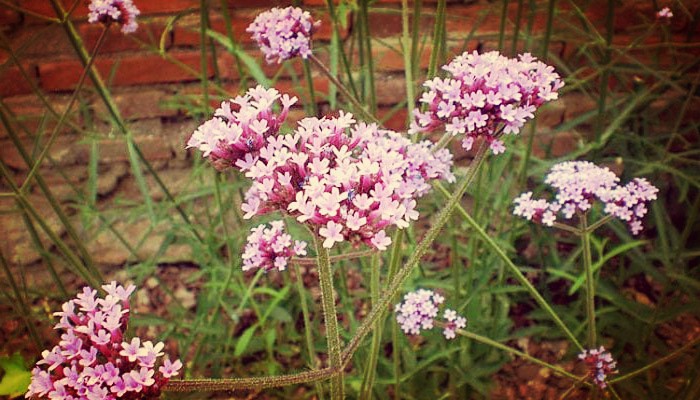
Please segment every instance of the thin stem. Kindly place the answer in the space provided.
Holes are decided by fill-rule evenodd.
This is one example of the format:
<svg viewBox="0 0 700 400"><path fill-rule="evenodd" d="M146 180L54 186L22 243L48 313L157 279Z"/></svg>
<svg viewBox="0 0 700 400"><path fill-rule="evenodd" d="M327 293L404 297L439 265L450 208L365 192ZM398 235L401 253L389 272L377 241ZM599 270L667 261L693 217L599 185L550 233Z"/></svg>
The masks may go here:
<svg viewBox="0 0 700 400"><path fill-rule="evenodd" d="M607 215L604 217L592 224L587 227L587 232L591 233L595 231L598 228L613 219L613 215Z"/></svg>
<svg viewBox="0 0 700 400"><path fill-rule="evenodd" d="M439 140L434 146L432 150L433 152L437 152L437 151L446 147L447 147L451 140L454 136L452 133L447 132L443 134L443 135Z"/></svg>
<svg viewBox="0 0 700 400"><path fill-rule="evenodd" d="M330 368L325 368L320 370L308 371L292 374L268 377L239 378L227 379L200 379L184 380L178 381L174 380L167 383L162 389L164 392L201 392L224 391L240 389L257 389L279 387L302 383L313 382L324 380L334 375L335 371Z"/></svg>
<svg viewBox="0 0 700 400"><path fill-rule="evenodd" d="M89 69L89 74L99 95L106 106L109 113L121 132L125 135L129 133L128 129L111 94L107 88L101 76L94 66ZM200 243L204 241L202 237L192 224L188 216L176 200L138 146L134 146L134 150L165 196L173 205L194 236L195 236ZM62 21L62 25L73 47L84 65L88 64L88 55L83 44L81 37L72 23L67 17L70 12L66 13L63 6L59 0L50 0L52 6Z"/></svg>
<svg viewBox="0 0 700 400"><path fill-rule="evenodd" d="M109 30L107 26L104 26L96 44L82 72L76 87L69 100L68 105L56 124L43 150L35 160L34 164L25 179L20 190L26 191L33 177L37 172L40 166L50 149L58 135L59 132L77 99L86 77L95 60L99 50L107 36Z"/></svg>
<svg viewBox="0 0 700 400"><path fill-rule="evenodd" d="M582 234L581 230L575 227L565 224L557 222L554 222L552 226L558 229L559 229L573 233L578 236Z"/></svg>
<svg viewBox="0 0 700 400"><path fill-rule="evenodd" d="M341 365L341 346L334 295L333 276L328 251L322 244L322 240L316 235L314 235L314 240L316 247L318 263L319 284L320 282L322 307L326 329L330 368L338 373L331 378L330 387L330 391L331 399L344 399L343 377Z"/></svg>
<svg viewBox="0 0 700 400"><path fill-rule="evenodd" d="M467 331L458 328L455 332L460 335L490 346L507 352L541 366L545 367L562 376L577 380L582 380L582 378L569 372L558 366L551 364L525 353L505 345L483 336ZM444 327L444 323L440 322L435 322L436 326L440 327Z"/></svg>
<svg viewBox="0 0 700 400"><path fill-rule="evenodd" d="M312 53L309 58L331 81L340 91L347 100L351 102L355 109L362 113L362 114L373 122L381 126L381 122L360 103L348 90L332 72Z"/></svg>
<svg viewBox="0 0 700 400"><path fill-rule="evenodd" d="M415 104L415 89L413 73L414 70L412 54L413 44L412 39L409 33L410 26L409 21L409 11L408 0L402 0L402 48L405 70L405 77L407 100L407 114L409 119L411 118L411 114ZM418 14L413 16L415 19L419 18Z"/></svg>
<svg viewBox="0 0 700 400"><path fill-rule="evenodd" d="M316 357L313 336L313 328L311 324L303 279L299 265L295 264L294 266L296 279L296 284L299 295L301 305L304 324L305 337L309 359L309 366L313 368L317 367ZM319 399L323 399L323 389L320 383L316 383L315 388Z"/></svg>
<svg viewBox="0 0 700 400"><path fill-rule="evenodd" d="M375 327L372 333L372 339L363 379L359 396L360 399L371 399L376 374L376 370L383 331L384 318L380 318L375 322ZM372 257L371 268L370 289L372 305L376 304L379 297L380 283L380 270L381 264L379 254L376 254Z"/></svg>
<svg viewBox="0 0 700 400"><path fill-rule="evenodd" d="M7 281L10 285L14 294L14 301L12 301L13 305L18 305L20 317L25 324L30 336L39 349L43 347L43 346L34 324L30 319L32 315L31 309L27 304L26 299L23 298L11 272L8 264L1 249L0 250L0 264L7 277ZM11 299L9 293L4 293Z"/></svg>
<svg viewBox="0 0 700 400"><path fill-rule="evenodd" d="M592 267L592 259L590 238L590 234L587 224L587 213L580 213L580 230L583 232L581 236L583 251L583 261L586 278L586 302L588 342L589 348L596 348L596 333L595 310L595 292L594 279Z"/></svg>
<svg viewBox="0 0 700 400"><path fill-rule="evenodd" d="M464 219L475 231L479 236L504 263L515 277L526 289L536 301L550 316L555 323L578 348L579 350L583 350L583 346L555 312L549 304L540 294L537 290L522 273L495 241L486 232L462 207L457 207L458 212ZM449 193L438 181L435 185L438 189L445 197L449 197Z"/></svg>
<svg viewBox="0 0 700 400"><path fill-rule="evenodd" d="M460 201L475 176L487 153L488 147L482 144L465 177L458 182L457 189L437 216L435 221L426 233L424 238L418 245L407 262L397 272L376 304L362 323L348 344L343 351L343 365L347 364L365 336L372 330L374 324L383 314L401 288L403 284L420 261L423 255L430 249L431 245L449 219L453 211Z"/></svg>
<svg viewBox="0 0 700 400"><path fill-rule="evenodd" d="M332 256L329 257L330 262L332 263L340 261L353 259L360 258L376 254L378 252L372 249L368 250L354 252ZM317 258L297 257L293 257L290 261L291 263L295 263L299 265L317 265Z"/></svg>
<svg viewBox="0 0 700 400"><path fill-rule="evenodd" d="M665 363L679 356L686 351L700 343L700 335L693 340L689 342L665 356L647 365L636 370L607 381L607 382L611 384L623 381L643 373L646 371L656 367Z"/></svg>

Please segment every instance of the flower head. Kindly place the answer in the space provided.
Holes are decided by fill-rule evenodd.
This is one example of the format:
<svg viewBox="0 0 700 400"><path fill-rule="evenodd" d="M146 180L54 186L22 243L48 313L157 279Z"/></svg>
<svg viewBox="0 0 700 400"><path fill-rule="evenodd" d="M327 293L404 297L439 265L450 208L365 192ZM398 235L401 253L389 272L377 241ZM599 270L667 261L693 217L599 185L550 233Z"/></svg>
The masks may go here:
<svg viewBox="0 0 700 400"><path fill-rule="evenodd" d="M299 8L290 6L285 8L274 8L258 15L254 21L247 29L264 54L268 63L276 62L280 63L285 60L298 56L307 59L311 54L311 37L317 25L311 17L310 13Z"/></svg>
<svg viewBox="0 0 700 400"><path fill-rule="evenodd" d="M589 370L588 374L595 384L604 389L607 385L606 380L609 374L617 374L616 363L613 359L610 353L605 351L605 348L602 346L598 349L585 350L577 357L584 362Z"/></svg>
<svg viewBox="0 0 700 400"><path fill-rule="evenodd" d="M656 13L656 18L659 20L670 21L670 20L673 16L673 12L671 11L669 7L664 7Z"/></svg>
<svg viewBox="0 0 700 400"><path fill-rule="evenodd" d="M138 26L136 18L140 13L131 0L91 0L89 6L88 22L92 23L99 22L106 24L114 22L118 23L122 25L121 29L123 33L130 33L135 32Z"/></svg>
<svg viewBox="0 0 700 400"><path fill-rule="evenodd" d="M596 199L604 204L604 212L626 222L633 234L638 234L642 229L641 221L648 211L647 204L656 198L658 189L645 179L641 178L636 178L624 186L619 184L619 178L607 168L597 166L591 162L583 161L568 161L553 166L544 181L555 190L555 198L550 201L532 198L532 192L524 193L514 200L515 205L514 214L530 220L552 226L558 214L569 220L578 212L585 212L591 209Z"/></svg>
<svg viewBox="0 0 700 400"><path fill-rule="evenodd" d="M187 148L197 148L220 169L233 166L243 171L250 169L259 159L261 149L267 145L267 138L276 135L287 116L291 106L296 103L297 98L281 94L275 89L266 89L262 86L258 86L248 90L245 95L223 102L213 118L200 125L187 141ZM279 103L283 106L279 115L273 111L273 107Z"/></svg>
<svg viewBox="0 0 700 400"><path fill-rule="evenodd" d="M442 178L453 180L451 172L451 154L445 149L433 152L433 145L427 141L415 144L397 133L379 129L376 125L356 124L351 114L341 112L338 118L307 118L301 121L295 132L287 135L268 138L266 147L260 150L258 160L245 173L254 182L245 197L246 202L242 205L246 218L274 211L280 211L295 217L298 221L312 226L323 238L326 249L346 240L354 244L365 243L382 250L391 242L384 229L392 225L402 228L418 218L415 199L430 191L429 180Z"/></svg>
<svg viewBox="0 0 700 400"><path fill-rule="evenodd" d="M124 287L113 282L103 287L107 294L105 298L97 298L97 291L86 287L76 298L64 304L62 312L54 313L61 318L56 328L64 331L58 346L43 352L33 372L26 398L74 399L158 398L162 387L178 372L182 365L178 359L173 363L166 359L156 375L156 360L162 356L163 343L142 342L137 337L128 342L124 336L129 318L129 308L128 297L136 288L132 285Z"/></svg>
<svg viewBox="0 0 700 400"><path fill-rule="evenodd" d="M432 131L443 127L447 132L453 135L464 134L463 147L469 151L477 137L482 137L488 142L493 153L498 154L506 151L503 142L498 139L501 133L517 134L526 121L534 117L534 113L539 106L558 97L557 91L564 85L559 76L552 67L541 62L527 53L523 54L517 59L510 59L501 55L496 51L480 54L476 52L464 53L442 68L451 75L446 78L435 78L424 83L427 90L420 99L427 109L423 112L417 109L413 110L414 118L409 133Z"/></svg>
<svg viewBox="0 0 700 400"><path fill-rule="evenodd" d="M284 231L284 223L281 221L273 221L268 228L264 223L251 230L251 234L248 236L246 246L243 255L243 270L246 271L256 268L261 268L266 272L275 269L281 271L286 269L289 259L294 256L301 256L306 254L306 242L300 241L292 242L291 236Z"/></svg>
<svg viewBox="0 0 700 400"><path fill-rule="evenodd" d="M412 335L418 335L423 330L429 330L433 328L436 319L439 315L439 306L444 302L444 298L440 295L430 290L420 289L416 291L408 293L404 296L404 301L395 306L396 318L404 333ZM447 340L455 338L457 329L462 329L466 327L467 322L466 318L458 315L456 311L450 309L446 309L443 314L444 321L440 321L443 328L443 334Z"/></svg>

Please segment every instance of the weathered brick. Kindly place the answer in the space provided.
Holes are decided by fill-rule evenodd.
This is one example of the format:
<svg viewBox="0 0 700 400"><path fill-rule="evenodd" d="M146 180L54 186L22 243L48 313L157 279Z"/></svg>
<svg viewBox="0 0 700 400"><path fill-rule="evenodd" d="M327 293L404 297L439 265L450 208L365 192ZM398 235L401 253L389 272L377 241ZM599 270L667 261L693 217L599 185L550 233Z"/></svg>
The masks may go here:
<svg viewBox="0 0 700 400"><path fill-rule="evenodd" d="M386 128L400 132L405 132L407 129L407 118L408 114L407 109L403 107L393 113L383 124ZM382 107L377 110L377 117L381 120L387 117L394 109L387 107Z"/></svg>
<svg viewBox="0 0 700 400"><path fill-rule="evenodd" d="M113 91L112 95L122 116L127 120L139 120L143 119L165 117L177 115L177 110L164 107L163 102L173 94L163 89L139 89L133 90ZM109 120L108 113L103 101L96 102L94 111L98 118Z"/></svg>
<svg viewBox="0 0 700 400"><path fill-rule="evenodd" d="M116 69L110 85L117 86L122 86L191 81L199 79L199 77L177 65L171 60L158 55L148 54L134 54L118 57L98 58L94 64L104 79L111 75L111 70ZM82 64L77 60L63 60L44 63L39 66L39 77L42 87L49 91L61 91L74 89L83 70ZM200 71L200 52L171 52L167 53L172 59L196 71ZM214 71L210 62L207 72L207 76L211 77ZM90 85L89 78L85 83Z"/></svg>
<svg viewBox="0 0 700 400"><path fill-rule="evenodd" d="M101 54L143 49L141 42L151 46L159 46L161 37L166 25L166 22L163 17L153 17L155 18L140 22L139 27L136 32L126 35L121 32L119 25L112 25L109 29L107 36L99 50L99 54ZM93 49L104 28L102 25L96 24L83 23L76 26L82 37L86 48ZM171 35L166 33L164 45L165 49L169 49L172 44Z"/></svg>
<svg viewBox="0 0 700 400"><path fill-rule="evenodd" d="M25 78L18 66L10 66L0 70L0 97L7 97L32 93L32 89L30 83ZM36 66L30 64L22 65L24 70L30 78L36 81Z"/></svg>
<svg viewBox="0 0 700 400"><path fill-rule="evenodd" d="M188 9L199 9L199 0L170 0L166 1L156 0L138 0L135 4L143 16L150 15L178 13ZM38 14L50 17L56 17L56 13L50 2L45 0L18 0L20 7ZM71 15L73 19L82 18L86 17L89 11L88 6L89 2L80 0ZM73 4L73 0L61 0L64 10L68 10Z"/></svg>
<svg viewBox="0 0 700 400"><path fill-rule="evenodd" d="M200 19L199 15L189 15L178 20L173 30L174 41L174 45L179 46L200 46ZM254 10L230 10L232 36L235 42L239 44L248 44L253 43L251 36L246 30L260 12L264 11L264 9L258 9ZM330 40L332 33L332 24L328 14L322 11L312 12L313 17L321 22L320 27L313 37L317 40ZM227 28L225 20L220 14L212 14L210 18L211 29L226 36L227 32ZM339 33L341 38L347 37L349 33L349 24L344 28L339 26Z"/></svg>

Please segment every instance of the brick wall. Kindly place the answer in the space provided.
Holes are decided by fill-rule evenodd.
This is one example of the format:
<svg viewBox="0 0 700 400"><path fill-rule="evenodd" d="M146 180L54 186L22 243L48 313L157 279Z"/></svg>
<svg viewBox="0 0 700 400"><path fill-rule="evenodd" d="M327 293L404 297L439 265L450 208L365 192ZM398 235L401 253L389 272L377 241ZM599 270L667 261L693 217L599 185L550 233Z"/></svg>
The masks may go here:
<svg viewBox="0 0 700 400"><path fill-rule="evenodd" d="M191 108L202 103L200 39L200 0L133 0L142 13L137 33L123 36L116 26L111 28L95 65L112 89L116 101L135 136L135 140L175 194L184 189L192 166L192 155L184 150L184 142L199 122L190 115ZM19 8L0 6L2 38L0 49L0 96L5 107L18 120L12 124L26 147L32 150L36 133L47 135L56 123L42 102L46 101L60 114L64 111L83 69L61 25L45 19L57 17L49 0L7 0ZM87 166L92 152L99 151L98 205L102 210L141 197L130 171L125 141L112 128L104 105L88 84L49 153L55 164L45 163L40 170L58 198L68 205L79 202L71 185L83 189L88 178ZM618 3L613 28L613 44L618 49L635 42L649 46L633 53L635 59L654 68L691 62L698 57L698 1L684 2L686 9L674 9L676 16L669 27L647 32L655 11L650 1L631 0ZM402 55L395 49L400 49L401 17L399 0L377 0L370 9L370 30L374 38L372 51L376 74L379 116L388 115L406 98ZM502 1L449 0L446 25L450 56L465 50L489 50L497 47ZM542 133L536 142L536 152L541 155L551 143L553 156L563 155L583 135L580 131L562 132L554 143L546 131L595 107L595 101L579 93L572 93L541 111L538 128ZM551 60L560 59L575 71L578 66L594 73L596 67L578 53L582 45L594 46L580 34L583 28L575 7L565 1L559 1L550 48ZM258 13L274 5L289 5L293 1L227 0L234 38L252 55L263 62L245 29ZM518 2L509 1L506 26L510 35L514 30L518 14L522 14L521 32L530 30L535 39L529 43L537 54L547 21L547 1L537 0L518 10ZM0 214L0 225L6 234L3 251L16 263L32 263L39 259L17 214ZM234 57L216 45L216 58L209 55L205 75L228 93L239 93L242 81ZM279 77L275 87L306 99L306 89L296 84L293 75L302 73L302 64L296 59L285 67L264 65L266 75ZM323 22L315 40L321 58L326 57L324 49L332 34L324 0L304 0L299 2ZM70 16L88 49L94 47L102 27L86 23L87 1L80 0ZM14 172L21 183L29 169L10 142L6 129L0 125L0 157ZM101 236L89 243L98 263L122 264L129 253ZM605 33L606 0L575 2L593 24L585 28ZM213 30L226 34L226 28L219 1L210 1L209 19ZM423 0L424 15L419 26L427 34L432 33L435 1ZM397 131L405 128L406 108L399 108L385 124ZM322 105L329 87L328 80L314 72L314 83ZM340 33L343 41L350 47L354 16L351 11ZM140 249L139 254L150 255L163 233L155 227L156 238ZM429 38L419 56L421 67L426 69L431 51ZM164 256L173 260L186 258L185 249L176 248ZM680 50L661 45L661 40L688 44ZM36 187L29 194L38 205L44 202ZM1 197L0 208L12 209L12 199ZM135 223L121 227L136 233L144 228ZM210 85L213 106L222 94ZM55 218L44 206L47 218L63 233ZM153 184L153 197L163 196ZM299 109L293 115L297 120L304 115ZM612 78L611 87L622 84ZM63 169L65 177L56 170L56 165ZM66 8L74 2L62 0Z"/></svg>

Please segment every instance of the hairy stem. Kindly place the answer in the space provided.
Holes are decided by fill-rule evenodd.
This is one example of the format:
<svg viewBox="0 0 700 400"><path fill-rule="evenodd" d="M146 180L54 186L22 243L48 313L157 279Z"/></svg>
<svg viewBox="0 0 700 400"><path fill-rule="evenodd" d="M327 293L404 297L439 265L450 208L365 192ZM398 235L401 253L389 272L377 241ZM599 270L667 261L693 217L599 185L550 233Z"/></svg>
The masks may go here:
<svg viewBox="0 0 700 400"><path fill-rule="evenodd" d="M377 251L373 249L367 250L354 252L332 256L329 257L330 262L332 263L345 260L349 260L373 255L377 253ZM292 257L290 261L291 263L295 263L299 265L317 265L317 258L296 257Z"/></svg>
<svg viewBox="0 0 700 400"><path fill-rule="evenodd" d="M161 389L166 392L200 392L221 391L241 389L257 389L279 387L310 382L315 382L327 379L333 375L335 371L330 368L325 368L320 370L308 371L292 374L268 377L241 378L225 379L212 379L172 380Z"/></svg>
<svg viewBox="0 0 700 400"><path fill-rule="evenodd" d="M479 236L504 263L515 277L526 289L536 301L550 316L555 323L576 346L583 351L582 345L574 335L563 322L545 299L541 296L537 290L522 273L501 248L471 216L461 207L456 208L459 213L464 219L475 231ZM436 183L435 187L448 198L449 192L439 183Z"/></svg>
<svg viewBox="0 0 700 400"><path fill-rule="evenodd" d="M335 305L333 278L328 251L329 250L323 247L322 241L317 235L313 235L317 253L319 281L321 290L321 295L322 307L326 329L330 368L337 372L331 377L330 388L331 399L344 399L344 394L343 376L341 365L341 349L340 334L337 319L337 313Z"/></svg>
<svg viewBox="0 0 700 400"><path fill-rule="evenodd" d="M343 365L347 364L365 336L372 330L374 324L383 314L401 288L405 281L435 240L446 223L474 178L487 153L488 147L482 144L466 175L458 183L456 189L436 218L434 222L407 262L397 272L376 304L357 330L355 334L343 351Z"/></svg>
<svg viewBox="0 0 700 400"><path fill-rule="evenodd" d="M461 329L458 329L454 331L461 336L469 338L476 341L487 345L507 352L511 354L524 359L541 366L545 367L562 376L577 380L582 380L582 378L571 373L558 366L551 364L525 353L505 345L483 336ZM435 322L436 326L441 327L445 324L441 322Z"/></svg>
<svg viewBox="0 0 700 400"><path fill-rule="evenodd" d="M583 250L583 261L586 278L586 302L587 324L587 337L588 345L591 349L596 347L595 295L595 285L592 267L592 259L590 237L590 231L588 230L587 213L580 213L580 230L582 231L581 238Z"/></svg>

